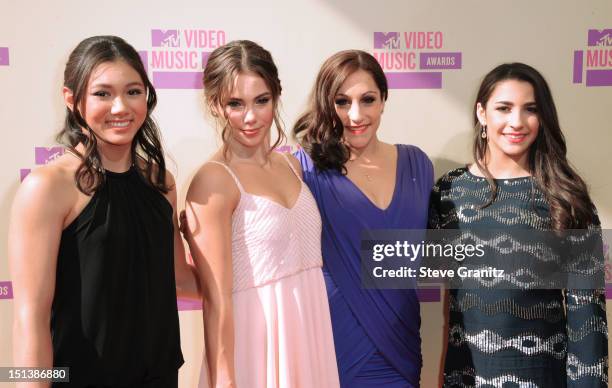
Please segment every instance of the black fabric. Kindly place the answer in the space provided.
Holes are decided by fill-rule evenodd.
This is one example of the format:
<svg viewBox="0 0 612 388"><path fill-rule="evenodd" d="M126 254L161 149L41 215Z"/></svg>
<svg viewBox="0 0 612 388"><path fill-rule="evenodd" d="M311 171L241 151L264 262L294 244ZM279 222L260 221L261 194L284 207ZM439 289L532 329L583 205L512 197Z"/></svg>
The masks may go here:
<svg viewBox="0 0 612 388"><path fill-rule="evenodd" d="M105 172L106 180L81 213L62 233L57 262L56 284L51 317L54 367L70 367L70 383L54 385L60 387L117 387L132 386L175 374L183 362L180 346L179 327L174 275L172 207L162 194L147 184L134 167L123 173Z"/></svg>

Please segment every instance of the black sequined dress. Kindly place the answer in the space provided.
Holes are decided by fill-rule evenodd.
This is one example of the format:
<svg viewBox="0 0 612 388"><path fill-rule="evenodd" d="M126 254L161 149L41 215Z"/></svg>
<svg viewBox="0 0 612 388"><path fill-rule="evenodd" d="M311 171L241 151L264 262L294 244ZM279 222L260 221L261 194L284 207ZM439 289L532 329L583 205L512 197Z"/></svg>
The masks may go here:
<svg viewBox="0 0 612 388"><path fill-rule="evenodd" d="M449 289L449 329L444 371L444 387L582 387L607 387L608 351L604 289L587 290L557 289L481 289ZM431 197L430 228L517 228L539 230L548 230L550 225L547 202L530 177L497 180L498 193L495 201L488 207L479 208L491 196L488 182L483 178L475 176L465 168L459 168L448 173L438 180Z"/></svg>

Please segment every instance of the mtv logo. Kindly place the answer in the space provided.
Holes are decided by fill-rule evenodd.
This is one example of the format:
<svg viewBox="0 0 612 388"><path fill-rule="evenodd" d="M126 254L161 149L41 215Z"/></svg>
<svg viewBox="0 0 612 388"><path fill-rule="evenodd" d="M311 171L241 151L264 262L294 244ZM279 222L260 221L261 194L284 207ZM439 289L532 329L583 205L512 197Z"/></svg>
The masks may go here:
<svg viewBox="0 0 612 388"><path fill-rule="evenodd" d="M152 47L180 47L180 34L178 29L168 30L152 29L151 31Z"/></svg>
<svg viewBox="0 0 612 388"><path fill-rule="evenodd" d="M21 182L28 176L31 171L31 169L20 169L20 180Z"/></svg>
<svg viewBox="0 0 612 388"><path fill-rule="evenodd" d="M594 29L588 29L588 46L612 46L612 29L604 29L600 30Z"/></svg>
<svg viewBox="0 0 612 388"><path fill-rule="evenodd" d="M382 32L374 32L374 49L400 49L400 32L390 32L386 33Z"/></svg>
<svg viewBox="0 0 612 388"><path fill-rule="evenodd" d="M43 147L35 147L35 165L43 165L55 159L60 156L64 153L64 147L53 147L49 148Z"/></svg>

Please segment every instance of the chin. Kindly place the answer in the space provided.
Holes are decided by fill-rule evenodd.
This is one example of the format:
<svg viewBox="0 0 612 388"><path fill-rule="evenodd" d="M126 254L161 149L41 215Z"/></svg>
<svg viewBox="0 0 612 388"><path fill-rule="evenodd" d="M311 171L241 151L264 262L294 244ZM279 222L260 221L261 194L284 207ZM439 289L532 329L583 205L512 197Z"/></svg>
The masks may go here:
<svg viewBox="0 0 612 388"><path fill-rule="evenodd" d="M112 137L101 139L103 142L116 146L122 146L131 145L133 141L135 136L120 136L122 137L117 136L116 137Z"/></svg>
<svg viewBox="0 0 612 388"><path fill-rule="evenodd" d="M265 138L246 138L242 137L238 139L235 139L236 142L244 147L255 147L259 146L264 142Z"/></svg>
<svg viewBox="0 0 612 388"><path fill-rule="evenodd" d="M372 138L371 137L371 136L356 135L346 136L346 140L351 147L354 148L358 149L366 147L370 142Z"/></svg>
<svg viewBox="0 0 612 388"><path fill-rule="evenodd" d="M501 149L501 152L508 157L515 159L519 159L523 157L528 155L529 151L529 148L513 149L505 148L507 149Z"/></svg>
<svg viewBox="0 0 612 388"><path fill-rule="evenodd" d="M520 155L525 153L528 152L532 144L533 143L528 143L530 144L510 145L512 144L505 145L501 147L503 152L509 154L516 155Z"/></svg>

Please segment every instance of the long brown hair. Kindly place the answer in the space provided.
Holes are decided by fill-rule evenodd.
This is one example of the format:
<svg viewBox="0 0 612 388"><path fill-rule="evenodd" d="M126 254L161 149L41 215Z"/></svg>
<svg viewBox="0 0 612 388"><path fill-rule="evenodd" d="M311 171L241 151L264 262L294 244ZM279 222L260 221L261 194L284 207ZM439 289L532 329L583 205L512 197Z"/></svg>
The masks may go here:
<svg viewBox="0 0 612 388"><path fill-rule="evenodd" d="M507 80L515 80L527 82L533 87L540 126L536 139L529 149L529 169L538 187L542 190L549 205L552 228L558 231L575 228L585 228L592 223L594 216L593 207L586 184L572 167L566 157L567 149L565 139L560 127L557 112L549 86L542 75L532 67L521 63L507 63L496 67L485 76L478 91L474 107L480 103L484 109L495 88L500 82ZM480 135L483 129L474 110L474 123L473 156L476 164L484 174L490 186L491 194L484 207L488 206L495 200L497 193L497 185L486 165L481 162L485 160L488 144L487 139L483 139Z"/></svg>
<svg viewBox="0 0 612 388"><path fill-rule="evenodd" d="M97 66L103 63L121 60L131 66L140 76L144 85L147 96L147 112L145 120L132 141L131 152L133 162L141 161L145 165L142 173L150 185L162 192L166 193L169 189L165 182L166 178L165 160L160 139L160 132L151 115L157 101L155 89L149 80L142 62L136 50L124 40L115 36L94 36L81 41L71 53L64 71L64 86L73 92L73 109L66 108L66 113L64 126L57 136L57 140L65 145L71 152L80 157L82 161L75 174L75 180L78 188L81 192L90 195L97 190L104 181L104 172L97 146L97 137L83 117L79 109L86 96L86 91L90 76ZM80 144L84 144L85 150L82 154L75 149Z"/></svg>
<svg viewBox="0 0 612 388"><path fill-rule="evenodd" d="M270 90L274 106L274 122L277 129L277 139L271 147L270 152L286 139L278 110L282 89L277 68L269 51L254 42L247 40L236 40L219 47L210 54L203 74L204 94L208 110L222 125L221 137L224 143L223 154L226 158L229 147L228 142L231 136L231 127L227 119L218 117L217 113L218 107L224 107L234 81L239 74L248 71L253 72L262 78Z"/></svg>
<svg viewBox="0 0 612 388"><path fill-rule="evenodd" d="M371 75L379 89L383 102L388 98L388 87L385 75L381 67L374 57L368 53L360 50L346 50L334 54L324 62L318 74L309 99L307 110L298 119L293 128L293 133L303 147L310 155L317 169L321 171L331 169L346 174L345 164L351 156L348 148L343 142L344 127L335 110L335 97L344 81L353 73L358 70L365 70Z"/></svg>

